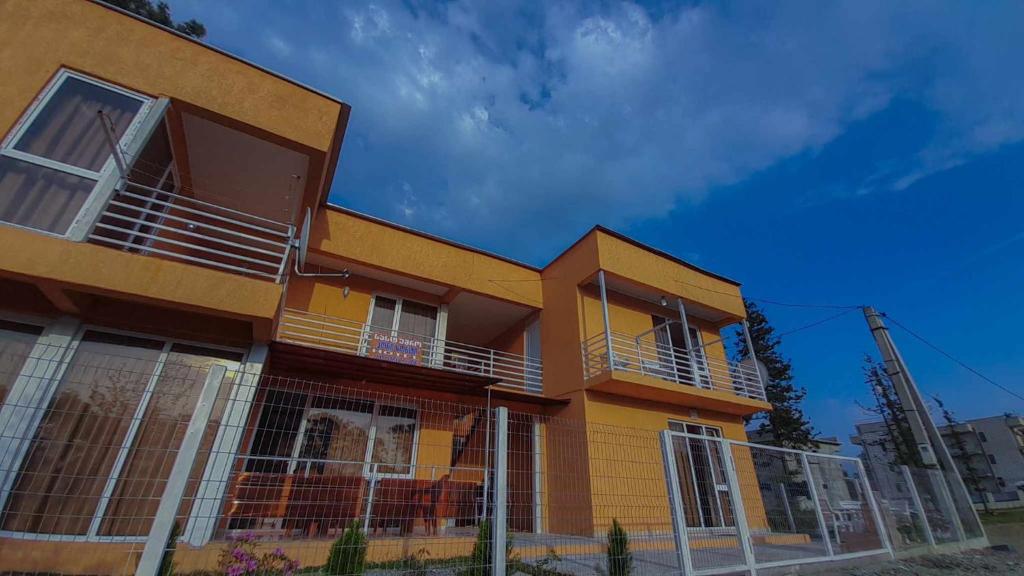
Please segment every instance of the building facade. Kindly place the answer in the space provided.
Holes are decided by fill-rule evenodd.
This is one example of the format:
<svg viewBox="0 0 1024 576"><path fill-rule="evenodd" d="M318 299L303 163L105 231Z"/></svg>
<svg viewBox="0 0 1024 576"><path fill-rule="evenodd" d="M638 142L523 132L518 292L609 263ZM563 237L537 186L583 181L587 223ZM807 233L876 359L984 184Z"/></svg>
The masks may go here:
<svg viewBox="0 0 1024 576"><path fill-rule="evenodd" d="M347 104L227 54L101 4L84 0L57 2L0 1L0 63L6 72L0 108L0 308L0 571L100 573L131 572L124 555L146 539L189 421L212 366L228 370L200 447L205 457L192 468L177 519L182 550L203 550L238 532L254 532L284 543L298 537L331 538L355 517L381 535L427 534L470 526L488 509L488 407L514 408L511 452L522 457L509 481L515 531L602 535L611 517L630 518L628 503L613 497L621 452L583 434L568 452L540 449L556 440L545 419L746 440L743 418L769 408L754 364L731 362L721 339L746 317L738 283L597 226L544 267L531 266L326 203L350 112ZM692 525L727 529L731 512L714 481L722 462L712 453L700 453L702 471L685 477L682 493L693 505ZM428 502L393 522L384 506L371 515L365 504L374 489ZM653 531L670 523L666 515L628 521L631 529ZM646 497L665 499L665 483L653 482ZM445 512L438 512L431 494L446 492ZM572 503L572 514L556 513L555 502ZM753 500L744 507L755 517L763 506Z"/></svg>

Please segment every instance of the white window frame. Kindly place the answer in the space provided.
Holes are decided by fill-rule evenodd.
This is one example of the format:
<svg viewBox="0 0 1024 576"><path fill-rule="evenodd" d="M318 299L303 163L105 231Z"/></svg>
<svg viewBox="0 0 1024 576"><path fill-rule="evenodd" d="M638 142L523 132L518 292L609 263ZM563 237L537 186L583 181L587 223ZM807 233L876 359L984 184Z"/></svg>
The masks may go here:
<svg viewBox="0 0 1024 576"><path fill-rule="evenodd" d="M376 327L371 324L377 298L382 297L396 301L395 311L390 330L392 336L397 336L403 304L406 300L435 308L437 312L435 324L435 330L433 335L424 337L431 339L426 344L430 346L429 353L424 355L424 365L431 366L437 364L439 358L437 349L444 341L447 324L447 307L444 308L442 317L442 305L434 304L411 298L407 298L376 290L371 297L364 327L361 336L360 355L365 356L369 353L370 345L370 334L375 329L388 329L384 327ZM443 348L440 352L443 359Z"/></svg>
<svg viewBox="0 0 1024 576"><path fill-rule="evenodd" d="M689 475L694 487L694 492L697 502L697 515L700 519L700 525L692 528L719 530L731 530L735 528L735 518L733 527L725 524L724 508L722 504L722 492L730 497L730 507L734 516L736 512L727 481L724 477L725 485L715 484L714 489L716 510L712 510L712 517L717 513L721 519L721 526L706 526L703 511L701 507L702 496L699 488L700 484L696 475L696 467L693 461L693 456L689 444L690 440L700 441L704 443L709 471L714 475L713 467L714 465L710 442L715 441L719 442L720 451L728 450L729 446L725 444L723 435L720 427L679 419L668 419L668 426L670 430L673 423L682 425L684 434L683 438L686 443L689 465ZM695 435L686 428L691 426L697 427L702 433ZM723 473L724 476L727 455L721 453Z"/></svg>
<svg viewBox="0 0 1024 576"><path fill-rule="evenodd" d="M418 458L422 411L419 406L410 403L386 402L375 400L341 396L336 399L369 402L373 405L367 435L367 445L364 451L362 475L365 479L378 478L396 478L409 479L414 478ZM382 407L408 409L415 411L416 416L415 420L411 458L409 464L398 464L375 462L372 459L379 418ZM287 469L289 474L296 474L300 460L317 460L298 458L305 439L305 433L311 410L331 413L332 409L312 408L312 402L314 397L312 393L295 391L296 394L306 394L307 398L303 413L303 417L297 432ZM385 473L375 472L375 468L382 465L398 467L403 466L408 466L410 472L404 474L398 473ZM324 462L331 463L330 459Z"/></svg>
<svg viewBox="0 0 1024 576"><path fill-rule="evenodd" d="M697 387L709 390L713 388L713 383L707 359L706 351L704 347L702 331L697 326L688 326L690 333L691 344L694 348L686 353L692 354L697 373L696 382Z"/></svg>
<svg viewBox="0 0 1024 576"><path fill-rule="evenodd" d="M90 180L94 182L87 198L66 231L59 233L34 228L0 220L0 225L15 227L54 237L63 238L71 237L82 215L89 209L91 202L96 199L101 183L107 181L117 168L112 154L108 157L100 171L94 171L67 164L18 150L14 147L60 88L70 77L140 101L141 105L118 144L123 147L128 142L132 140L154 103L154 99L144 95L80 73L61 68L33 101L28 110L18 121L0 144L0 155L39 166Z"/></svg>
<svg viewBox="0 0 1024 576"><path fill-rule="evenodd" d="M71 542L144 542L148 536L101 536L98 531L129 454L171 347L176 344L240 353L243 357L229 372L239 373L246 364L249 351L245 349L155 335L88 324L79 325L72 340L62 351L60 365L45 381L44 392L38 396L30 410L33 421L26 429L33 440L67 368L73 360L84 335L90 331L145 339L163 342L163 346L142 394L120 448L106 480L86 534L82 535L41 533L0 530L0 536L21 539ZM13 459L0 493L0 514L6 509L7 499L20 472L31 441L23 442L20 451ZM0 425L6 424L0 419Z"/></svg>

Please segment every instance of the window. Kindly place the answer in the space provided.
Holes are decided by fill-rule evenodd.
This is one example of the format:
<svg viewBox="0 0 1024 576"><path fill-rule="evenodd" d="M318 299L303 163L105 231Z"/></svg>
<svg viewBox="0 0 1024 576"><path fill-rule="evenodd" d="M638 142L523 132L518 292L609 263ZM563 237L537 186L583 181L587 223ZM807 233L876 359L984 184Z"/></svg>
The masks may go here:
<svg viewBox="0 0 1024 576"><path fill-rule="evenodd" d="M978 432L978 436L981 442L988 442L986 434L983 432Z"/></svg>
<svg viewBox="0 0 1024 576"><path fill-rule="evenodd" d="M415 408L391 405L358 399L316 396L281 390L268 390L246 465L246 471L276 473L289 472L303 476L369 476L375 468L378 475L397 476L410 476L413 470L418 429L418 413Z"/></svg>
<svg viewBox="0 0 1024 576"><path fill-rule="evenodd" d="M1 516L3 530L67 536L144 537L147 533L174 460L173 456L182 440L209 366L220 363L236 369L242 354L87 329L78 340L73 357L62 374L16 476ZM200 450L208 456L224 405L218 401ZM190 490L195 491L206 460L195 464Z"/></svg>
<svg viewBox="0 0 1024 576"><path fill-rule="evenodd" d="M0 221L58 235L65 235L93 191L111 155L105 131L99 120L98 111L102 111L112 122L115 136L120 143L128 140L150 99L117 87L62 69L0 148Z"/></svg>
<svg viewBox="0 0 1024 576"><path fill-rule="evenodd" d="M370 356L407 364L421 365L429 362L438 327L438 307L404 299L375 295L370 313L369 328L364 346L365 354Z"/></svg>
<svg viewBox="0 0 1024 576"><path fill-rule="evenodd" d="M29 356L37 339L42 332L41 327L0 320L0 406L4 402L8 393L18 378L22 368ZM15 399L16 403L21 399Z"/></svg>

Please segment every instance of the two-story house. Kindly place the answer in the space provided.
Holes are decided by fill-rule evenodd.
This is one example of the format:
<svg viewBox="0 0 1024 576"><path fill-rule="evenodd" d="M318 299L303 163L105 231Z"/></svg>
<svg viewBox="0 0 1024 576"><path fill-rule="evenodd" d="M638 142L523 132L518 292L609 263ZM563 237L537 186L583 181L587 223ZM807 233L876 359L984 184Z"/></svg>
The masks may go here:
<svg viewBox="0 0 1024 576"><path fill-rule="evenodd" d="M380 537L457 532L487 516L492 487L490 406L511 407L510 530L588 536L603 533L614 516L637 530L658 531L670 525L667 509L642 519L628 508L645 499L664 505L666 490L660 465L650 465L650 482L624 500L616 480L625 450L592 431L607 426L745 440L744 417L769 409L755 363L730 361L721 339L746 317L738 283L598 226L543 267L532 266L327 203L350 110L343 102L219 50L94 1L0 2L0 135L0 412L0 572L129 573L148 534L206 376L217 364L228 369L178 510L179 562L198 570L216 566L213 548L232 535L250 531L282 543L322 539L319 562L338 531L355 519ZM727 530L735 523L719 454L698 444L690 452L680 479L689 526ZM578 422L590 433L559 439L546 423L554 418ZM752 517L762 508L755 493L745 507Z"/></svg>

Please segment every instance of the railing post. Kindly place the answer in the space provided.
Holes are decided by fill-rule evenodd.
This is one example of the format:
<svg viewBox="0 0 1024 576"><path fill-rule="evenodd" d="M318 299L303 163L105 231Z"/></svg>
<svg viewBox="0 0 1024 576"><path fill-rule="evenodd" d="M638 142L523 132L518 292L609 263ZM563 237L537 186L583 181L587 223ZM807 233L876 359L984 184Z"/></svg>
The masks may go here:
<svg viewBox="0 0 1024 576"><path fill-rule="evenodd" d="M507 515L508 461L508 408L499 406L496 410L496 436L495 471L494 489L495 489L493 522L491 527L493 548L492 557L494 565L491 573L495 576L506 576Z"/></svg>
<svg viewBox="0 0 1024 576"><path fill-rule="evenodd" d="M598 270L598 276L599 288L601 301L606 344L609 367L608 366L609 373L614 370L615 365L612 336L610 325L607 297L607 291L604 270Z"/></svg>
<svg viewBox="0 0 1024 576"><path fill-rule="evenodd" d="M371 465L371 469L366 509L364 514L363 529L364 534L369 534L369 528L372 517L372 512L376 487L377 486L378 464L374 463Z"/></svg>
<svg viewBox="0 0 1024 576"><path fill-rule="evenodd" d="M719 442L726 470L727 477L731 490L735 521L740 542L747 568L751 576L757 576L756 561L752 545L752 539L746 514L742 491L738 476L732 449L732 443L724 439L714 440Z"/></svg>
<svg viewBox="0 0 1024 576"><path fill-rule="evenodd" d="M901 465L900 468L905 482L911 495L911 498L920 518L924 530L927 543L931 546L935 546L935 541L928 518L926 514L916 486L913 478L907 465Z"/></svg>
<svg viewBox="0 0 1024 576"><path fill-rule="evenodd" d="M891 558L895 558L892 544L879 507L876 500L868 477L862 462L857 458L856 463L863 485L863 489L875 522L878 529L879 537L886 547Z"/></svg>
<svg viewBox="0 0 1024 576"><path fill-rule="evenodd" d="M800 455L802 465L807 482L809 495L814 506L816 516L819 526L819 531L822 536L826 549L827 556L832 557L834 554L831 539L818 496L817 489L810 465L806 453L801 452Z"/></svg>
<svg viewBox="0 0 1024 576"><path fill-rule="evenodd" d="M162 495L136 571L136 576L158 576L163 557L174 525L178 509L186 488L196 458L198 454L202 438L210 419L215 402L227 369L219 364L209 368L206 379L173 465Z"/></svg>
<svg viewBox="0 0 1024 576"><path fill-rule="evenodd" d="M677 298L677 305L680 317L688 362L690 364L694 386L700 387L700 376L699 369L694 350L692 340L690 336L687 316L684 304L682 298Z"/></svg>
<svg viewBox="0 0 1024 576"><path fill-rule="evenodd" d="M753 344L752 338L750 333L748 320L744 319L742 322L743 331L746 344L748 349L749 355L752 361L752 366L757 376L757 380L763 395L764 391L765 383L762 378L761 372L758 366L757 359Z"/></svg>
<svg viewBox="0 0 1024 576"><path fill-rule="evenodd" d="M663 430L661 434L661 442L666 482L668 490L674 538L680 572L685 576L693 574L693 567L690 554L687 530L685 522L684 505L679 484L679 479L672 434L671 430Z"/></svg>

